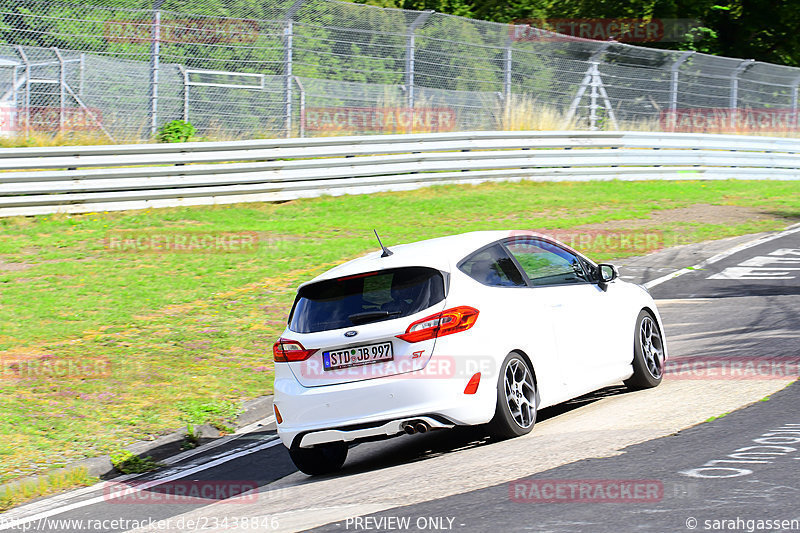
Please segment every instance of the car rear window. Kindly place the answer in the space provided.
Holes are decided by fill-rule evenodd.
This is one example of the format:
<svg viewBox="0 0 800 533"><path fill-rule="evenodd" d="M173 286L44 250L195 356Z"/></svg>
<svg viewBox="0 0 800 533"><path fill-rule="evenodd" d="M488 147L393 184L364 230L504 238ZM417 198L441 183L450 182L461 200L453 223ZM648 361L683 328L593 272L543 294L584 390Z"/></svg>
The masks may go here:
<svg viewBox="0 0 800 533"><path fill-rule="evenodd" d="M436 269L425 267L406 267L397 269L390 269L322 281L302 287L298 293L289 321L289 330L299 333L309 333L349 327L412 315L441 302L445 296L445 283L443 274Z"/></svg>

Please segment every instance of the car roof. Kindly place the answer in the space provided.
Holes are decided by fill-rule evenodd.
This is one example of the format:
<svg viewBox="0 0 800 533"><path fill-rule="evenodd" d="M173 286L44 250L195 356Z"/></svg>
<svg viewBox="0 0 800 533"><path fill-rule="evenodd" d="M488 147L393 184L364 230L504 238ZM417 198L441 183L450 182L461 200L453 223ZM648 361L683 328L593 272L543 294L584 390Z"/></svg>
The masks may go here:
<svg viewBox="0 0 800 533"><path fill-rule="evenodd" d="M478 231L436 238L405 244L393 245L385 243L392 253L389 257L381 257L382 251L379 249L335 267L300 286L320 281L351 275L393 268L416 266L430 267L447 272L452 271L453 265L471 253L487 245L508 237L523 236L543 237L553 241L553 239L536 232L524 230L495 230L491 231ZM574 252L569 246L561 245Z"/></svg>

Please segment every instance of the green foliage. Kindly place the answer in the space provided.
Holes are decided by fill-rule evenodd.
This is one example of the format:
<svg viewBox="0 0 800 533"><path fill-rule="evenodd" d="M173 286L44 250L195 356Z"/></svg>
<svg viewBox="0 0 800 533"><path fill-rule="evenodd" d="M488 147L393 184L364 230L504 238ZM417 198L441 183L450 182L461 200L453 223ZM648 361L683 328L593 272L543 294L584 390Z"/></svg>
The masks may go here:
<svg viewBox="0 0 800 533"><path fill-rule="evenodd" d="M171 143L186 142L190 140L196 131L194 126L189 122L178 120L174 120L164 124L159 130L157 136L158 141L162 143Z"/></svg>
<svg viewBox="0 0 800 533"><path fill-rule="evenodd" d="M138 456L127 450L118 450L110 454L110 459L113 466L120 472L124 474L134 474L143 473L158 469L163 465L159 463L149 456L145 457Z"/></svg>
<svg viewBox="0 0 800 533"><path fill-rule="evenodd" d="M39 479L23 482L17 485L9 485L0 492L0 512L4 512L14 506L31 499L77 487L89 485L97 482L98 478L89 475L86 468L77 468L66 471L58 471L47 475L43 475Z"/></svg>
<svg viewBox="0 0 800 533"><path fill-rule="evenodd" d="M183 401L177 405L182 414L181 418L189 424L188 428L191 436L194 436L193 425L209 424L223 432L233 432L232 425L233 421L240 411L240 409L235 402L223 400L214 400L208 401L197 399Z"/></svg>

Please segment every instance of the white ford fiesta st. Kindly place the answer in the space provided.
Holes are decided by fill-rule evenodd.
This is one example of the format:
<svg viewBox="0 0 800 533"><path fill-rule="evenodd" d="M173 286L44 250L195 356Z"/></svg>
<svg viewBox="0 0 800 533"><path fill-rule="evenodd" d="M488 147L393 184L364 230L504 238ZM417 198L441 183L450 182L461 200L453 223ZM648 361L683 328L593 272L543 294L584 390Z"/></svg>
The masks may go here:
<svg viewBox="0 0 800 533"><path fill-rule="evenodd" d="M653 300L643 287L620 280L613 265L595 263L573 249L537 233L522 231L487 231L456 235L386 248L340 265L300 286L285 332L273 347L275 362L274 408L280 436L299 470L311 475L341 469L351 443L465 425L486 424L488 433L504 438L530 433L538 410L622 381L633 390L659 385L667 353L661 320Z"/></svg>

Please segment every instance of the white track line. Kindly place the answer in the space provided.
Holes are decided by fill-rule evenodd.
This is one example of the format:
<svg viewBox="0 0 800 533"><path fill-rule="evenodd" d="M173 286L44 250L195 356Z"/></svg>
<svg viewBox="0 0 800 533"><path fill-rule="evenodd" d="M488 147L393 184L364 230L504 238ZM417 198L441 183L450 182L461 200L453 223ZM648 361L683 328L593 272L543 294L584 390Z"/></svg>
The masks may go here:
<svg viewBox="0 0 800 533"><path fill-rule="evenodd" d="M643 284L645 288L649 289L670 280L692 271L698 270L710 265L741 251L782 237L793 233L800 232L800 224L796 224L779 233L758 238L753 240L733 247L701 262L691 267L687 267L650 281Z"/></svg>
<svg viewBox="0 0 800 533"><path fill-rule="evenodd" d="M140 489L132 487L130 494L134 494L153 487L188 476L200 471L206 470L235 459L253 453L281 444L281 440L276 437L263 444L246 448L200 465L180 471L162 478L144 483ZM109 497L105 494L91 498L15 520L9 521L4 521L0 527L0 531L20 527L31 522L40 521L55 515L106 501Z"/></svg>

